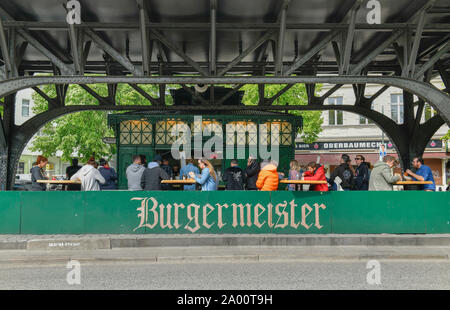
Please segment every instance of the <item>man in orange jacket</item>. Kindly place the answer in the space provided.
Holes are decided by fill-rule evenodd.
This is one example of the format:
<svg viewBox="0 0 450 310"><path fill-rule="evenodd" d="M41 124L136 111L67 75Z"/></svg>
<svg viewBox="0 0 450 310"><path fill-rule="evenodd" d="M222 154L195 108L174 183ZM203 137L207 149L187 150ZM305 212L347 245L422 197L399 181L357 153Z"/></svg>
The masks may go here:
<svg viewBox="0 0 450 310"><path fill-rule="evenodd" d="M261 170L259 173L258 178L256 184L257 188L262 191L274 191L278 189L279 180L279 176L277 172L277 164L274 160L270 162L266 161L261 164Z"/></svg>
<svg viewBox="0 0 450 310"><path fill-rule="evenodd" d="M306 180L314 180L327 181L325 174L325 170L324 170L323 166L319 165L314 162L310 162L307 166L307 170L303 175L303 179ZM314 185L310 185L310 190L315 191L328 191L328 184L318 184Z"/></svg>

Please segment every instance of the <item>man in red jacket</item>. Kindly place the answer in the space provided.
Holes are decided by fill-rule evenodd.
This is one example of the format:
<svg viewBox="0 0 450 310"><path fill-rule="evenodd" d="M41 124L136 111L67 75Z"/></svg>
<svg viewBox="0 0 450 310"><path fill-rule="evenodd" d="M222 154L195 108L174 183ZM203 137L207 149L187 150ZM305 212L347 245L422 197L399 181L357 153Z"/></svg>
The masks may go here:
<svg viewBox="0 0 450 310"><path fill-rule="evenodd" d="M303 173L303 180L314 180L327 181L325 174L325 170L324 170L323 166L319 165L314 162L310 162L307 166L307 171ZM317 184L313 185L310 185L310 190L315 191L328 191L328 184Z"/></svg>

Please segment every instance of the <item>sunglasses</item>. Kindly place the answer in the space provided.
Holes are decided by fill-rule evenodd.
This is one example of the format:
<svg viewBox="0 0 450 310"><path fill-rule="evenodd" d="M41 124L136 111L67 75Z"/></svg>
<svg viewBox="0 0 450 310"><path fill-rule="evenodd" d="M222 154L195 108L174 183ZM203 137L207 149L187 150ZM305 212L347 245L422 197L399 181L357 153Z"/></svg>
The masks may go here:
<svg viewBox="0 0 450 310"><path fill-rule="evenodd" d="M362 160L362 158L355 158L355 160Z"/></svg>

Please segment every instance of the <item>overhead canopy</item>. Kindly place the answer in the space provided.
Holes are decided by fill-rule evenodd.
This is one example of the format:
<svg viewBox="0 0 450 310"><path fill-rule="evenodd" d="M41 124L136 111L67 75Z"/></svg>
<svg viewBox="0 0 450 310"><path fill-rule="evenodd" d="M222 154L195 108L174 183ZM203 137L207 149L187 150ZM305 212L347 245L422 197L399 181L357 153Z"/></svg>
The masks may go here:
<svg viewBox="0 0 450 310"><path fill-rule="evenodd" d="M286 69L313 48L332 31L347 30L351 21L351 9L357 1L343 0L259 0L255 1L229 0L210 1L206 0L144 0L145 13L148 17L146 23L149 34L150 66L152 73L160 73L158 54L166 64L164 68L172 73L192 74L197 72L183 57L167 45L172 45L199 65L205 71L209 71L212 35L214 31L215 57L218 72L239 55L267 35L261 44L230 69L229 73L255 74L256 64L266 63L266 73L274 72L277 59L278 48L275 42L279 36L281 24L285 21L284 45L281 59ZM81 24L75 25L75 29L91 29L115 50L130 59L133 64L141 65L143 61L138 2L134 0L79 0L81 7ZM68 64L73 62L64 1L59 0L10 0L1 2L4 29L15 27L29 31L35 39ZM356 12L353 49L350 62L356 64L391 35L397 29L410 29L413 34L417 27L417 14L429 0L381 0L381 25L371 25L367 23L367 16L371 9L366 7L367 1L362 1L360 9ZM448 37L450 30L450 2L446 0L437 0L425 16L423 32L418 51L419 63L425 62ZM318 73L335 74L339 72L336 60L336 54L332 44L327 44L320 53L320 57L315 57L292 73L300 73L318 69ZM20 68L25 72L52 72L52 66L48 58L30 44L25 50ZM401 70L395 49L390 46L370 62L369 71L376 73L390 73ZM104 50L92 45L88 54L85 69L85 73L106 73ZM167 40L166 44L157 44L158 35ZM289 4L284 19L281 13L285 4ZM25 40L18 37L19 42ZM119 66L120 70L128 70Z"/></svg>

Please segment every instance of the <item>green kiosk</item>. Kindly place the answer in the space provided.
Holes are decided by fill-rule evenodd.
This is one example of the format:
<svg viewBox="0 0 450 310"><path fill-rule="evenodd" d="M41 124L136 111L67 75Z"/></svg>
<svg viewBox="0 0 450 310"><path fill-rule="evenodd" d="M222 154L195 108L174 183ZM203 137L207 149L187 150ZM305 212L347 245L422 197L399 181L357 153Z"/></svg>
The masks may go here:
<svg viewBox="0 0 450 310"><path fill-rule="evenodd" d="M302 120L300 116L290 114L244 110L239 110L240 100L243 94L238 92L237 96L231 98L223 104L237 105L236 109L224 112L205 110L187 111L182 113L178 111L157 111L109 114L108 123L113 129L116 137L119 184L119 189L127 189L126 168L131 164L133 155L144 155L149 163L157 153L163 158L168 159L171 166L180 168L184 162L177 156L173 156L172 148L174 143L180 144L177 150L182 151L190 150L190 158L197 158L196 154L206 146L212 145L211 152L207 157L211 162L218 174L220 179L233 158L238 158L240 168L245 168L249 155L255 155L260 159L261 149L271 152L271 144L278 144L280 161L278 170L288 176L289 163L295 156L295 138L298 131L302 126ZM171 90L175 105L198 104L183 89ZM232 155L227 151L227 147L233 149ZM205 92L204 96L208 98L209 94ZM222 94L216 90L218 97ZM185 135L187 130L191 135ZM190 144L190 148L185 147Z"/></svg>

